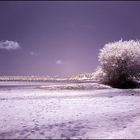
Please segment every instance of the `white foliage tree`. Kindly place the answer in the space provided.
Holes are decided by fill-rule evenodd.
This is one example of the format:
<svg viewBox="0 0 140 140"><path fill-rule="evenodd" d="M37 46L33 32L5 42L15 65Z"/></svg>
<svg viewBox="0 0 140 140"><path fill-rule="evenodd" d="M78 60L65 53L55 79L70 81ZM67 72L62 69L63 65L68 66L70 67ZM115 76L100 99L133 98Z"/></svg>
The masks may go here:
<svg viewBox="0 0 140 140"><path fill-rule="evenodd" d="M140 41L128 40L130 41L124 41L120 40L120 41L109 43L105 45L103 49L100 50L99 57L99 61L101 65L100 73L105 73L106 76L105 77L104 82L111 84L118 84L118 82L123 82L132 81L133 77L137 77L140 72Z"/></svg>
<svg viewBox="0 0 140 140"><path fill-rule="evenodd" d="M96 80L100 80L98 81L104 82L106 78L106 73L104 72L103 71L101 67L98 67L94 73L94 79Z"/></svg>

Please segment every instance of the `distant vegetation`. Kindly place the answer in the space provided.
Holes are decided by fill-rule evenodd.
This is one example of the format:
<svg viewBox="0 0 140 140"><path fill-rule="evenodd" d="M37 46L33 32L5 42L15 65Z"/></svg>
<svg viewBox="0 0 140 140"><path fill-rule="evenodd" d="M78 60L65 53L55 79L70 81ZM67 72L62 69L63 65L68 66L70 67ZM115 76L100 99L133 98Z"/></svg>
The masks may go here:
<svg viewBox="0 0 140 140"><path fill-rule="evenodd" d="M44 81L49 80L53 80L55 79L49 76L0 76L0 81Z"/></svg>
<svg viewBox="0 0 140 140"><path fill-rule="evenodd" d="M55 77L47 76L0 76L0 81L45 81L43 82L48 81L67 81L65 80L74 81L83 81L96 80L92 77L94 77L94 73L83 73L85 74L80 74L75 76L69 77L64 77L66 78L62 77L54 76Z"/></svg>

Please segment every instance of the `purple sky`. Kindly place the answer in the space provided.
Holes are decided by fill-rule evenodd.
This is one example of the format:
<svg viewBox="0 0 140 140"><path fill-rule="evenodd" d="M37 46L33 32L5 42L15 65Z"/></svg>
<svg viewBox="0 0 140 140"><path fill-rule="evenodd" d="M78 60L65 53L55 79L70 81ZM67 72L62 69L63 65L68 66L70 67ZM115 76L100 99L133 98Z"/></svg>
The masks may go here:
<svg viewBox="0 0 140 140"><path fill-rule="evenodd" d="M33 1L29 2L24 1L22 2L14 1L16 2L7 2L1 1L0 4L0 75L48 75L52 76L56 75L63 76L68 76L80 73L87 72L93 72L99 64L98 57L99 49L103 47L105 43L116 41L120 40L122 38L123 40L136 39L140 39L140 2L115 2L107 1L109 2L85 1L78 2L74 1L65 2L63 1L59 2L47 1L37 2Z"/></svg>

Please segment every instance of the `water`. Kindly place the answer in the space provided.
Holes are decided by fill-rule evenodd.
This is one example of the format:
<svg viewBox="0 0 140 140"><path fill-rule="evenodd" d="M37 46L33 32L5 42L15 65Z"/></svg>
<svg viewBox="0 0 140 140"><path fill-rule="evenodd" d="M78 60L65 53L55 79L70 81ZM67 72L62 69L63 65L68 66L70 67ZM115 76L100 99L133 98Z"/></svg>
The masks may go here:
<svg viewBox="0 0 140 140"><path fill-rule="evenodd" d="M18 89L23 88L21 89L30 88L36 88L43 85L48 85L53 84L55 83L45 82L31 82L17 81L0 81L0 90L7 89Z"/></svg>
<svg viewBox="0 0 140 140"><path fill-rule="evenodd" d="M48 81L44 82L42 81L38 82L26 81L0 81L0 90L7 89L16 89L14 88L22 89L20 88L25 89L25 88L28 89L26 88L30 89L28 88L34 89L39 87L42 86L58 85L61 85L59 84L63 85L73 83L97 83L97 81L79 81L81 82L74 81L70 81L66 80L68 81Z"/></svg>

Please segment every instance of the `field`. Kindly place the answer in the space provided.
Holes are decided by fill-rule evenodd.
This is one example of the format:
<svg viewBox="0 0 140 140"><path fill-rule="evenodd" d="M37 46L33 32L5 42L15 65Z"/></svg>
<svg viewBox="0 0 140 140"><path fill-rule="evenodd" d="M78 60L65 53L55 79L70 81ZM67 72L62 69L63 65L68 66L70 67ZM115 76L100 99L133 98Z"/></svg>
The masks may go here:
<svg viewBox="0 0 140 140"><path fill-rule="evenodd" d="M0 139L25 139L32 138L41 139L45 138L52 139L58 138L65 139L72 139L76 138L80 139L97 138L105 138L103 139L111 138L126 139L124 138L139 139L140 137L140 89L117 89L102 85L95 82L93 83L69 83L65 82L61 83L53 82L48 83L42 82L14 82L0 82Z"/></svg>

